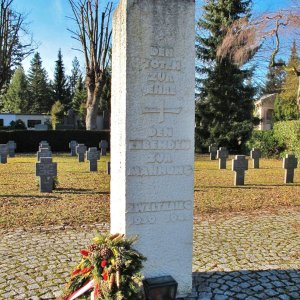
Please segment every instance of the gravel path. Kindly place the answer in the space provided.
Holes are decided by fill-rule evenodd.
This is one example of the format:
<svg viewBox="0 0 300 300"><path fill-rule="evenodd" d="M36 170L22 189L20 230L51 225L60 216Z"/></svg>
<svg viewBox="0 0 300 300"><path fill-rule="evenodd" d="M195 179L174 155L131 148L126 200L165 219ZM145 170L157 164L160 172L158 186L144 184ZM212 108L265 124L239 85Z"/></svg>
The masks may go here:
<svg viewBox="0 0 300 300"><path fill-rule="evenodd" d="M300 212L292 209L286 209L278 212L261 213L253 215L240 214L236 216L224 217L220 216L212 220L196 221L194 229L193 296L187 299L204 300L243 299L300 299ZM100 224L91 228L81 228L76 230L58 227L47 230L41 228L27 231L20 229L16 231L0 231L1 242L0 247L0 299L52 299L59 296L69 274L80 258L79 250L88 244L97 231L103 231L108 229L108 225Z"/></svg>

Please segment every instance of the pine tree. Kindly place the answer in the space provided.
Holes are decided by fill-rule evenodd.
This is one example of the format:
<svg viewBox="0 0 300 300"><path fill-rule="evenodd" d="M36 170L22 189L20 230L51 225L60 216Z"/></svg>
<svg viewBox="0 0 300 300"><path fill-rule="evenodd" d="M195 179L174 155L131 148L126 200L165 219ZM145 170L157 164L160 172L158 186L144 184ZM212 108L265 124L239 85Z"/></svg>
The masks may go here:
<svg viewBox="0 0 300 300"><path fill-rule="evenodd" d="M31 61L31 65L28 74L28 87L31 103L29 110L30 113L48 113L50 110L52 105L51 92L49 85L47 72L42 66L42 61L39 53L37 51Z"/></svg>
<svg viewBox="0 0 300 300"><path fill-rule="evenodd" d="M62 56L61 49L59 49L58 54L58 58L55 64L54 79L52 84L54 101L60 101L62 105L64 105L65 108L69 108L71 99L70 98L70 90L67 79L65 75L65 70Z"/></svg>
<svg viewBox="0 0 300 300"><path fill-rule="evenodd" d="M299 57L297 53L297 48L295 40L291 49L291 54L288 61L287 65L285 69L286 73L283 85L282 87L282 91L279 96L276 100L274 110L275 121L293 120L298 119L299 114L297 104L297 92L299 81L298 77L295 73L294 68L297 68L300 63Z"/></svg>
<svg viewBox="0 0 300 300"><path fill-rule="evenodd" d="M71 77L70 75L69 80L70 90L71 98L73 98L76 89L77 83L78 81L80 76L82 76L82 73L80 69L80 64L77 58L78 57L74 57L73 62L72 60L72 64Z"/></svg>
<svg viewBox="0 0 300 300"><path fill-rule="evenodd" d="M253 127L258 121L253 115L254 104L253 99L255 93L255 89L251 84L251 79L253 70L238 66L232 63L229 57L225 57L221 59L217 57L217 50L226 33L226 29L236 20L242 17L249 16L252 0L208 0L203 7L203 16L199 19L198 25L202 32L197 32L196 41L196 52L198 60L196 67L196 93L198 97L196 103L196 146L199 148L206 147L212 143L216 143L221 146L226 146L232 149L240 149L247 140L251 134Z"/></svg>
<svg viewBox="0 0 300 300"><path fill-rule="evenodd" d="M285 77L285 72L283 66L276 66L274 67L269 67L268 73L267 73L265 86L263 87L262 92L263 94L267 94L280 93L282 89L282 87ZM284 63L284 62L281 58L278 62L279 64Z"/></svg>
<svg viewBox="0 0 300 300"><path fill-rule="evenodd" d="M85 103L86 101L87 93L84 82L83 81L82 74L80 74L78 78L74 94L71 105L75 112L79 113L81 105Z"/></svg>
<svg viewBox="0 0 300 300"><path fill-rule="evenodd" d="M24 74L24 69L20 66L15 72L10 83L7 91L3 98L3 112L20 113L27 113L29 109L29 104L28 85L25 73Z"/></svg>

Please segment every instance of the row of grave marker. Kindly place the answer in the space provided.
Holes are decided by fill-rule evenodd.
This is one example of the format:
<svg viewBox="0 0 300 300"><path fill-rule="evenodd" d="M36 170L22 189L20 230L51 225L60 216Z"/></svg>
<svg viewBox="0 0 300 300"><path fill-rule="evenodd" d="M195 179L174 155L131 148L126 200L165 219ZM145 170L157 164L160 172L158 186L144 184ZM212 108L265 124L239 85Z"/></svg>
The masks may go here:
<svg viewBox="0 0 300 300"><path fill-rule="evenodd" d="M234 181L234 185L244 185L245 175L245 171L248 170L248 161L245 155L236 155L232 162L232 169L235 173ZM283 167L285 171L284 183L293 183L294 179L294 171L297 167L298 161L294 154L286 154L286 156L283 160ZM226 169L226 161L229 155L228 150L224 147L220 147L218 151L216 144L209 145L210 159L212 160L219 159L219 169ZM250 157L252 158L253 162L253 168L258 170L259 166L259 160L261 157L261 150L253 148L250 153Z"/></svg>
<svg viewBox="0 0 300 300"><path fill-rule="evenodd" d="M54 179L57 175L57 163L52 162L52 155L51 148L47 141L42 141L39 145L39 150L37 153L36 176L40 177L40 192L45 192L49 193L52 192ZM100 158L100 153L96 147L91 147L86 151L87 147L83 144L77 144L75 153L77 153L80 162L84 162L85 156L90 162L90 171L97 171L97 162ZM110 162L107 162L107 174L110 175ZM72 148L71 149L71 155L73 155ZM75 144L73 140L72 142L73 146ZM80 151L84 149L84 152ZM101 147L101 141L100 144ZM106 150L105 153L106 156Z"/></svg>

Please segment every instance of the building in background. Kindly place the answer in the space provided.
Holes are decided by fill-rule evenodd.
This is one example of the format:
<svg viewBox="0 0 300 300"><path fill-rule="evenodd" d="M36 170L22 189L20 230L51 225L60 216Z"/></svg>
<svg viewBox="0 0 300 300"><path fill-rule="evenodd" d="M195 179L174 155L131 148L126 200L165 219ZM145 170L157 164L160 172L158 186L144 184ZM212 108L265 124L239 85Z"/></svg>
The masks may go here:
<svg viewBox="0 0 300 300"><path fill-rule="evenodd" d="M274 105L277 94L269 94L263 96L258 100L255 103L255 115L260 119L260 123L258 126L258 130L269 130L273 128L273 119Z"/></svg>

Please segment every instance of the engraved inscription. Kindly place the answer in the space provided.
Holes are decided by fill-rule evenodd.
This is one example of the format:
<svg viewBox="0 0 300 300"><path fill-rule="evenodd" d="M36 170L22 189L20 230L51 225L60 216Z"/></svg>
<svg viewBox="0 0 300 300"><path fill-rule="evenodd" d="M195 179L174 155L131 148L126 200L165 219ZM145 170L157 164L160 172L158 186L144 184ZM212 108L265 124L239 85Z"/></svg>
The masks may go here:
<svg viewBox="0 0 300 300"><path fill-rule="evenodd" d="M153 126L149 128L148 132L148 136L151 137L172 137L173 135L173 128L171 127Z"/></svg>
<svg viewBox="0 0 300 300"><path fill-rule="evenodd" d="M191 210L192 208L192 201L163 201L161 202L150 202L132 203L128 203L127 210L127 212L132 213L156 212L163 211L184 210Z"/></svg>
<svg viewBox="0 0 300 300"><path fill-rule="evenodd" d="M157 153L151 152L153 153L148 153L147 158L147 163L171 163L175 160L173 160L173 156L172 154L168 152L164 153L161 152Z"/></svg>
<svg viewBox="0 0 300 300"><path fill-rule="evenodd" d="M152 165L148 166L135 166L128 168L127 173L128 176L156 176L175 175L182 175L189 176L193 174L193 166L191 165Z"/></svg>
<svg viewBox="0 0 300 300"><path fill-rule="evenodd" d="M167 139L141 139L137 140L129 140L129 149L132 150L189 150L191 147L191 141L189 140L183 140L177 139L179 140Z"/></svg>

